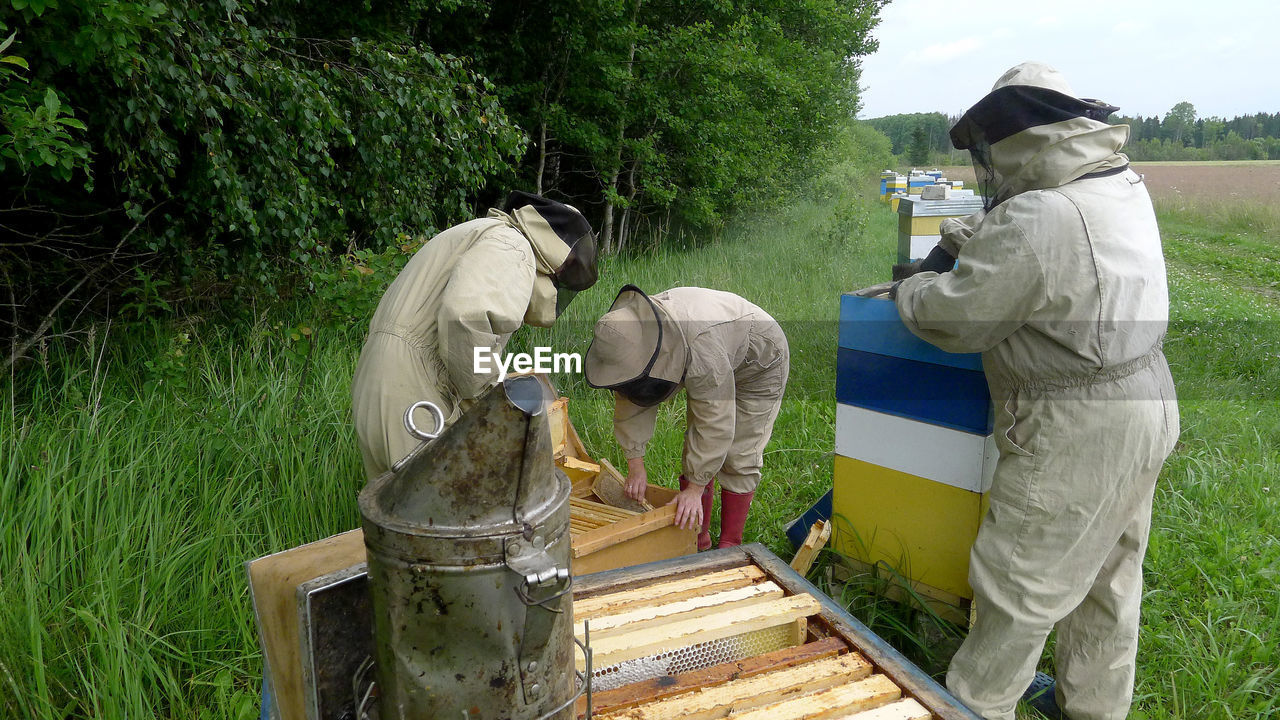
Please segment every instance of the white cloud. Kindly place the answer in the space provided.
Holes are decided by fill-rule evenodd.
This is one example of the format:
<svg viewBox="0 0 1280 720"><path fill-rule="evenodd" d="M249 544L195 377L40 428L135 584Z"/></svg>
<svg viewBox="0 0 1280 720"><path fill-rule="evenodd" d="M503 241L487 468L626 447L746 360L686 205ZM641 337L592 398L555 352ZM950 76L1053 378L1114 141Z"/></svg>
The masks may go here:
<svg viewBox="0 0 1280 720"><path fill-rule="evenodd" d="M1061 24L1061 20L1055 16L1045 16L1034 21L1035 25L1043 27L1054 26Z"/></svg>
<svg viewBox="0 0 1280 720"><path fill-rule="evenodd" d="M982 47L983 42L980 38L968 37L953 42L925 47L918 55L918 60L925 64L943 62L970 54Z"/></svg>
<svg viewBox="0 0 1280 720"><path fill-rule="evenodd" d="M1116 24L1112 29L1112 32L1117 35L1130 36L1138 36L1143 35L1148 28L1146 23L1134 21L1127 21Z"/></svg>

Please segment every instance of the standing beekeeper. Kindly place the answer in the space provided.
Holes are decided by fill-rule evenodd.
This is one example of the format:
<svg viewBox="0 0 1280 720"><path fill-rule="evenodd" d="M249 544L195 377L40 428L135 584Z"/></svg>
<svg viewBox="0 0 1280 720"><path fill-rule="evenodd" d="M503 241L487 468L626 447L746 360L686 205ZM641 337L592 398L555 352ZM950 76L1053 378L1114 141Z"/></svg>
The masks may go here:
<svg viewBox="0 0 1280 720"><path fill-rule="evenodd" d="M595 236L583 214L565 204L519 191L511 193L502 210L491 209L486 217L466 222L437 234L416 253L386 291L377 308L352 383L354 419L367 477L371 479L386 471L421 442L408 434L403 420L406 409L417 401L431 401L441 410L446 425L453 423L470 402L498 380L497 363L486 359L483 372L477 372L477 353L490 359L504 348L511 334L524 323L549 328L576 292L592 287L597 277Z"/></svg>
<svg viewBox="0 0 1280 720"><path fill-rule="evenodd" d="M789 348L779 324L761 308L732 293L693 287L678 287L650 296L631 284L623 287L608 312L597 321L583 367L590 386L614 391L614 432L627 460L626 493L634 499L643 499L647 484L644 455L655 428L659 404L686 388L686 425L680 493L676 496L676 524L687 529L699 528L698 548L707 550L711 544L709 524L717 478L721 488L720 548L740 545L748 513L761 475L763 454L779 410L789 371Z"/></svg>
<svg viewBox="0 0 1280 720"><path fill-rule="evenodd" d="M918 336L947 351L980 352L996 412L995 435L999 455L986 514L971 552L969 578L976 602L976 623L948 668L947 686L959 699L988 720L1012 719L1018 698L1047 689L1033 706L1077 720L1121 719L1128 715L1133 689L1144 557L1156 478L1180 431L1175 391L1162 349L1168 314L1166 275L1157 225L1147 190L1120 150L1128 136L1128 126L1110 126L1103 121L1116 107L1077 97L1058 72L1040 63L1023 63L1006 72L950 131L954 147L970 150L987 201L987 213L950 226L958 264L949 273L920 272L898 283L893 294L902 320ZM1035 670L1048 634L1056 627L1056 682Z"/></svg>

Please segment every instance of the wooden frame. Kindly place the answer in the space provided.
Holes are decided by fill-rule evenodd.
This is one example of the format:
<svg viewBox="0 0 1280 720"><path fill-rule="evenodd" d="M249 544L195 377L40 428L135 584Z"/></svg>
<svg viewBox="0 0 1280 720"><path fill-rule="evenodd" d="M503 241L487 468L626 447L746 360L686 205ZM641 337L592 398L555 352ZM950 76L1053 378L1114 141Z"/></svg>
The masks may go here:
<svg viewBox="0 0 1280 720"><path fill-rule="evenodd" d="M659 582L648 587L675 590L681 582L697 582L705 576L721 581L735 573L754 576L751 566L792 595L804 593L811 595L819 605L818 612L808 618L808 639L827 637L838 639L869 661L875 673L887 676L900 688L903 698L913 700L936 720L980 720L977 716L948 693L945 689L797 573L761 545L752 544L578 577L575 586L575 610L580 605L589 612L599 612L610 594L626 588L648 589L641 586ZM900 701L876 709L874 717L856 714L851 717L873 720L917 720L922 717L912 704ZM628 687L610 691L614 699ZM584 709L585 701L579 704L580 711ZM850 716L846 713L832 717Z"/></svg>
<svg viewBox="0 0 1280 720"><path fill-rule="evenodd" d="M575 576L696 553L696 531L675 527L675 507L666 505L675 497L676 491L649 484L644 501L634 501L624 495L622 489L624 478L607 459L595 460L590 456L569 417L567 397L558 397L548 405L548 424L551 431L554 463L572 481L571 504L572 570ZM545 375L537 375L553 396L557 393ZM611 515L613 522L602 522Z"/></svg>

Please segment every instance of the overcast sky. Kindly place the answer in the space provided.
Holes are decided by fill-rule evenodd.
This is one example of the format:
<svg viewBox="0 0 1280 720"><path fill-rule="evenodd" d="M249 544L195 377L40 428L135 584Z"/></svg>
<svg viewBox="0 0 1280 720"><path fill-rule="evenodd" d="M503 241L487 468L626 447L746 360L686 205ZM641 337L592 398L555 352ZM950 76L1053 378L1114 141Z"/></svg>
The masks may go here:
<svg viewBox="0 0 1280 720"><path fill-rule="evenodd" d="M1038 0L890 0L874 33L880 49L862 61L862 119L916 111L960 114L989 91L992 84L1008 68L1028 59L1047 63L1062 72L1078 96L1097 98L1120 107L1120 114L1163 117L1177 102L1191 101L1200 117L1280 112L1280 0L1224 0L1220 2L1177 0L1075 0L1049 3Z"/></svg>

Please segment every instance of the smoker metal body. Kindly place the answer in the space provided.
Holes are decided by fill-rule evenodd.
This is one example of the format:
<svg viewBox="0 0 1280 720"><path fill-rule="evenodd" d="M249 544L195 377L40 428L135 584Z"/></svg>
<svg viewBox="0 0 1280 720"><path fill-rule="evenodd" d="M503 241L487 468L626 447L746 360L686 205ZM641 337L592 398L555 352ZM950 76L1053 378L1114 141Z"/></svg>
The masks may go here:
<svg viewBox="0 0 1280 720"><path fill-rule="evenodd" d="M369 484L360 495L374 625L378 717L382 718L474 718L522 720L570 715L556 709L571 702L575 685L570 587L569 480L553 468L542 388L532 377L514 378L488 391L458 421Z"/></svg>

